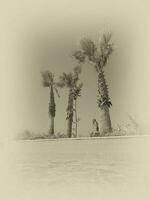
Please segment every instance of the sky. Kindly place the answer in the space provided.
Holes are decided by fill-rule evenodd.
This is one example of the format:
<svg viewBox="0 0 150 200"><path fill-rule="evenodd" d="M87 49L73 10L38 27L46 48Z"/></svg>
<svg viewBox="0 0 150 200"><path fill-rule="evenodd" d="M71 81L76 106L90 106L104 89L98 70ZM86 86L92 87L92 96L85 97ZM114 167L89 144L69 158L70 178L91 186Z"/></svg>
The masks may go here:
<svg viewBox="0 0 150 200"><path fill-rule="evenodd" d="M0 62L0 109L1 127L0 138L6 137L10 138L19 133L27 129L36 133L47 132L50 125L48 114L48 109L49 93L48 89L42 87L41 71L45 70L49 70L55 73L56 81L62 72L71 72L73 68L77 65L76 61L71 56L73 51L79 47L79 42L82 37L88 37L97 42L104 31L111 31L113 35L113 40L115 44L115 50L110 58L105 71L106 76L109 87L109 91L113 106L110 111L112 123L114 128L117 124L123 124L128 122L128 115L133 116L139 124L143 132L149 134L150 126L149 120L150 116L149 102L150 98L150 81L149 77L150 69L150 61L149 57L150 47L150 15L149 11L150 5L149 1L120 0L122 1L94 0L65 0L57 1L36 0L28 1L18 0L9 1L0 1L0 13L1 17L0 26L0 53L1 57ZM97 87L97 75L93 67L86 63L82 68L81 79L84 85L81 98L78 101L78 115L81 119L79 126L79 135L88 135L91 130L93 118L99 119L99 110L96 103ZM61 97L56 99L56 109L55 128L56 132L66 132L66 112L68 91L60 89L59 92Z"/></svg>

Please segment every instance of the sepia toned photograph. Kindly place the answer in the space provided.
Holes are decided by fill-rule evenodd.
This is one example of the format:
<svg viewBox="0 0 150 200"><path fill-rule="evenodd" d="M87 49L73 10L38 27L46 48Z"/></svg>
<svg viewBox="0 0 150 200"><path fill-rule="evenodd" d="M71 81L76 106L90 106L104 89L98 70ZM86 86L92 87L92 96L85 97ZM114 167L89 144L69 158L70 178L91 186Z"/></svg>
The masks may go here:
<svg viewBox="0 0 150 200"><path fill-rule="evenodd" d="M142 200L150 200L150 195L150 61L150 2L145 0L45 0L0 0L0 107L0 200L7 200Z"/></svg>

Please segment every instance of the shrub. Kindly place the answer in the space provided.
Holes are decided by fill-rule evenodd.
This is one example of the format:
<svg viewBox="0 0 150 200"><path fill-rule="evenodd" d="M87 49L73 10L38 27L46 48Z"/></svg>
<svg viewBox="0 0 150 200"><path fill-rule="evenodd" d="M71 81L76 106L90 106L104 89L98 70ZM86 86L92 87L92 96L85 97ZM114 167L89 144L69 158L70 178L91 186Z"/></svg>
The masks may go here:
<svg viewBox="0 0 150 200"><path fill-rule="evenodd" d="M62 133L58 132L55 137L58 138L67 138L68 136Z"/></svg>
<svg viewBox="0 0 150 200"><path fill-rule="evenodd" d="M43 139L47 139L48 138L48 134L44 133L40 133L36 134L35 133L28 130L26 130L22 132L17 135L15 139L24 140L28 140Z"/></svg>

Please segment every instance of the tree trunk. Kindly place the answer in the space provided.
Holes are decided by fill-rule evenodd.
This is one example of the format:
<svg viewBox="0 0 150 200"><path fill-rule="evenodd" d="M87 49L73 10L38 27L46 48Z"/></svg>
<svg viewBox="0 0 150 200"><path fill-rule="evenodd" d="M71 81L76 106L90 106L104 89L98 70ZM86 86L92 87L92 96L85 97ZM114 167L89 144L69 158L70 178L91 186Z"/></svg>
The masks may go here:
<svg viewBox="0 0 150 200"><path fill-rule="evenodd" d="M72 127L73 117L70 116L67 120L67 134L70 139L72 136Z"/></svg>
<svg viewBox="0 0 150 200"><path fill-rule="evenodd" d="M56 108L54 96L53 87L51 84L50 89L50 95L49 110L50 124L50 128L49 132L50 136L53 136L54 134L54 121Z"/></svg>
<svg viewBox="0 0 150 200"><path fill-rule="evenodd" d="M101 113L100 111L100 122L99 127L100 131L100 135L103 136L106 134L110 133L112 130L111 121L110 119L109 108L111 104L110 97L109 99L108 89L107 87L105 78L104 73L102 69L100 69L98 73L98 105L100 109Z"/></svg>
<svg viewBox="0 0 150 200"><path fill-rule="evenodd" d="M103 106L103 108L100 108L100 119L99 128L100 136L103 136L110 133L112 130L110 117L109 110L108 106Z"/></svg>
<svg viewBox="0 0 150 200"><path fill-rule="evenodd" d="M77 137L78 136L77 133L78 129L77 131L78 127L78 123L77 112L77 100L75 100L75 136Z"/></svg>
<svg viewBox="0 0 150 200"><path fill-rule="evenodd" d="M67 134L70 139L72 136L72 130L73 116L73 98L72 89L70 89L69 92L68 104L67 111L67 119L66 117L67 121Z"/></svg>
<svg viewBox="0 0 150 200"><path fill-rule="evenodd" d="M49 132L50 136L53 136L54 134L54 117L52 115L50 118L50 131Z"/></svg>

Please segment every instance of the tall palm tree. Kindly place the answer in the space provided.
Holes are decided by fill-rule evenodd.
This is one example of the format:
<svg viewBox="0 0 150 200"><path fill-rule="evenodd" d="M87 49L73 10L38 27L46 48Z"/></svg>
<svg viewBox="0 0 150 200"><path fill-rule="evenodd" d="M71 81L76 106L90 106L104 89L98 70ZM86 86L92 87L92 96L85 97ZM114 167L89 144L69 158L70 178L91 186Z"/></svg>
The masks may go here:
<svg viewBox="0 0 150 200"><path fill-rule="evenodd" d="M100 111L101 116L100 121L100 134L103 135L112 131L111 121L110 118L109 109L112 104L109 96L108 89L104 73L104 68L106 65L110 56L113 51L113 44L111 41L111 35L111 33L103 34L100 43L96 46L94 42L91 40L87 38L82 39L80 42L80 50L76 51L73 55L80 63L84 63L86 61L86 57L95 68L98 76L98 94L97 99L98 107L100 108L101 112Z"/></svg>
<svg viewBox="0 0 150 200"><path fill-rule="evenodd" d="M74 108L74 101L76 101L78 96L80 96L80 92L83 84L79 83L79 75L81 72L81 68L82 67L78 66L73 69L73 73L67 73L69 74L64 73L60 76L59 87L64 88L68 88L69 90L68 101L68 105L66 110L67 112L67 118L66 116L67 124L67 134L69 138L72 137L72 126L73 122Z"/></svg>
<svg viewBox="0 0 150 200"><path fill-rule="evenodd" d="M42 82L44 87L48 87L50 91L49 109L50 124L50 128L49 132L50 136L54 136L54 121L56 110L56 106L55 102L54 91L55 91L59 98L59 94L57 88L57 84L54 80L54 74L52 72L48 71L44 71L41 73L42 77Z"/></svg>

